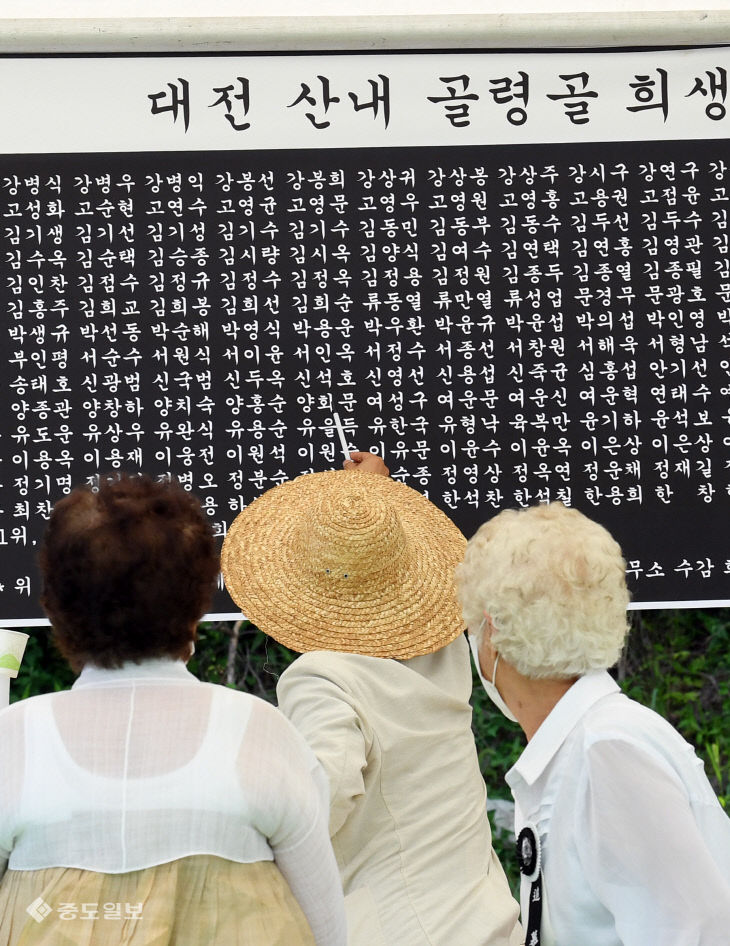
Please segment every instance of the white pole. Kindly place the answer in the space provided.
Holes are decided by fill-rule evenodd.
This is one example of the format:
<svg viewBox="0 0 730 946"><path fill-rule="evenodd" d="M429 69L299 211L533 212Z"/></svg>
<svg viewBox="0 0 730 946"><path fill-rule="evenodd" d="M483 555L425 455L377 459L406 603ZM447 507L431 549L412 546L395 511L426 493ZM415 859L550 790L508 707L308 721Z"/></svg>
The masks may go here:
<svg viewBox="0 0 730 946"><path fill-rule="evenodd" d="M334 412L333 418L340 441L345 461L350 459L350 452L344 430L338 413Z"/></svg>

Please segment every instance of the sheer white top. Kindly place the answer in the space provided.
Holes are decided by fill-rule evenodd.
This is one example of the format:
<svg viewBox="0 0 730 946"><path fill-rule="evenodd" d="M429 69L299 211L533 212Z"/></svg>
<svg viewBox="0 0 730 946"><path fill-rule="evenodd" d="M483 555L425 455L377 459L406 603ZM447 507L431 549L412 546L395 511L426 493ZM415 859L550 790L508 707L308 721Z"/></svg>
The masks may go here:
<svg viewBox="0 0 730 946"><path fill-rule="evenodd" d="M0 869L28 870L61 866L111 873L133 871L195 854L210 854L241 863L275 860L307 916L318 944L340 946L345 942L343 901L338 872L328 835L328 785L316 759L299 734L276 708L254 696L199 681L179 661L155 660L111 670L86 666L71 690L22 700L0 713L0 743L3 747L3 765L0 771Z"/></svg>

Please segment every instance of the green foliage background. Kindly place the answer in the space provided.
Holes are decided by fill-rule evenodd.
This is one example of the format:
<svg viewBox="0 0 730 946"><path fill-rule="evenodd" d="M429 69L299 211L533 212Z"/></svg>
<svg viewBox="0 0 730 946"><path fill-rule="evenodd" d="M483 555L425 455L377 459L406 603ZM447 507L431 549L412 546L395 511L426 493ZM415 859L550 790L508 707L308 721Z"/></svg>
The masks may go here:
<svg viewBox="0 0 730 946"><path fill-rule="evenodd" d="M723 806L730 807L730 608L703 610L632 611L632 628L624 654L616 672L624 692L665 716L696 748ZM199 679L239 688L275 703L275 683L294 655L247 622L200 624L195 654L188 666ZM510 798L503 775L517 759L525 743L522 731L493 708L476 677L473 697L474 729L480 764L491 798ZM75 677L50 642L48 628L32 628L18 679L11 682L11 700L69 687ZM494 844L516 892L517 874L512 841L494 825Z"/></svg>

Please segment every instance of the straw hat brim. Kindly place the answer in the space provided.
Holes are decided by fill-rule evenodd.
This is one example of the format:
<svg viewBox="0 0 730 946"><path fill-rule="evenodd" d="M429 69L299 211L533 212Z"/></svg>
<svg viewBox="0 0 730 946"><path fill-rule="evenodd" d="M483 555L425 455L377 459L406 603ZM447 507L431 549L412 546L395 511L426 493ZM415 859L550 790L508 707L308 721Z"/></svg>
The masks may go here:
<svg viewBox="0 0 730 946"><path fill-rule="evenodd" d="M334 471L305 475L268 490L243 510L231 525L222 549L222 572L228 591L245 616L264 632L294 651L330 650L401 659L434 652L454 640L465 628L454 590L454 567L462 560L467 541L448 517L417 491L389 477L357 471ZM297 550L297 536L322 491L350 490L354 484L389 502L396 511L405 536L405 552L396 570L353 590L344 582L321 582L314 580Z"/></svg>

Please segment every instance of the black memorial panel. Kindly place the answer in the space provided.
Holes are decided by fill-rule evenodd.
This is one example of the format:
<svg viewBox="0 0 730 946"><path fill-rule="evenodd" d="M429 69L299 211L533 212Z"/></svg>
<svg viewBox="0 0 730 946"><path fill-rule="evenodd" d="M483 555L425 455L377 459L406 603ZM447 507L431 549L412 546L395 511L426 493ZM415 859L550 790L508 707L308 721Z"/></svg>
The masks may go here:
<svg viewBox="0 0 730 946"><path fill-rule="evenodd" d="M302 472L342 465L331 416L339 411L353 448L382 451L394 476L429 495L468 534L501 508L560 498L607 525L623 545L635 601L656 602L729 599L730 558L724 540L730 488L730 275L726 141L309 151L0 156L0 305L5 363L0 381L0 596L3 620L40 617L34 555L50 506L74 484L123 469L177 477L200 497L219 536L259 492ZM222 591L216 611L235 611Z"/></svg>

